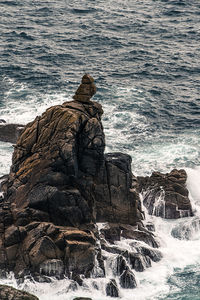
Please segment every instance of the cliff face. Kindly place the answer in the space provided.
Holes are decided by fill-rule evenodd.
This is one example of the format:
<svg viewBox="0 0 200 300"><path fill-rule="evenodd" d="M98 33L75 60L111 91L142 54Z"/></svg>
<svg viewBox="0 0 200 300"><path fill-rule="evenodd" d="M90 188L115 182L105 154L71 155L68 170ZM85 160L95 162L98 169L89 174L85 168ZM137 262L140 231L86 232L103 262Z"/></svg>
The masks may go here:
<svg viewBox="0 0 200 300"><path fill-rule="evenodd" d="M14 151L11 170L7 181L3 183L4 198L0 204L1 226L0 260L2 269L13 270L17 276L24 276L28 271L35 275L40 274L61 276L65 274L83 274L88 277L95 266L95 256L97 258L99 266L104 274L104 267L100 248L96 242L99 238L99 234L95 225L96 222L108 222L135 225L143 218L139 196L131 171L131 157L125 154L116 153L104 155L105 139L101 119L103 111L101 105L90 100L91 96L96 92L93 80L90 76L85 75L74 97L74 101L51 107L39 117L27 125L18 140Z"/></svg>

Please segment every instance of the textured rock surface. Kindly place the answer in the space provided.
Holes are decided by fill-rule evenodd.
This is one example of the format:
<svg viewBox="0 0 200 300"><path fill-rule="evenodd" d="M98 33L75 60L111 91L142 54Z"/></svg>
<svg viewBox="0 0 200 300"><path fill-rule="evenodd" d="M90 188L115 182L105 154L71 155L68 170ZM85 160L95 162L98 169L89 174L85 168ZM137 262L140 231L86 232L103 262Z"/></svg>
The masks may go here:
<svg viewBox="0 0 200 300"><path fill-rule="evenodd" d="M0 121L0 141L13 143L15 144L17 140L24 128L24 125L16 124L6 124L6 122L1 122L1 119Z"/></svg>
<svg viewBox="0 0 200 300"><path fill-rule="evenodd" d="M0 285L0 299L3 300L40 300L37 297L30 294L26 292L18 290L12 287L4 285Z"/></svg>
<svg viewBox="0 0 200 300"><path fill-rule="evenodd" d="M109 283L106 286L106 295L112 297L119 297L119 290L117 286L116 280L114 279L110 279Z"/></svg>
<svg viewBox="0 0 200 300"><path fill-rule="evenodd" d="M74 101L64 103L50 108L40 116L26 126L18 140L13 154L11 171L7 179L1 184L4 192L4 197L0 202L0 268L14 271L17 276L23 276L29 271L36 277L40 275L60 276L67 275L74 279L81 285L80 273L89 277L97 260L102 274L104 274L104 266L99 244L95 241L99 239L96 222L111 222L134 225L143 218L139 196L138 192L132 183L131 162L130 156L118 153L104 155L105 140L101 120L101 116L103 112L101 105L90 100L96 90L92 76L85 75L74 97Z"/></svg>
<svg viewBox="0 0 200 300"><path fill-rule="evenodd" d="M185 170L179 170L174 169L169 174L163 174L159 172L155 172L149 177L137 177L140 184L140 191L143 191L144 197L143 203L148 210L149 214L159 216L168 219L176 219L182 217L192 216L192 209L190 201L188 195L188 191L186 187L187 174L186 174Z"/></svg>

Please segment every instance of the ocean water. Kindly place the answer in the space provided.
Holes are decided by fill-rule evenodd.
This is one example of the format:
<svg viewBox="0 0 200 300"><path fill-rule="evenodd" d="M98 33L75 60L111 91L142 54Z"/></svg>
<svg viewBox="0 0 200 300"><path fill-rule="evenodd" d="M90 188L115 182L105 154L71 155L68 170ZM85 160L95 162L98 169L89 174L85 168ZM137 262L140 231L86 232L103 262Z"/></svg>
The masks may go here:
<svg viewBox="0 0 200 300"><path fill-rule="evenodd" d="M4 119L9 123L26 124L51 105L59 104L71 99L84 73L88 72L95 78L97 93L93 99L102 104L104 110L103 123L106 136L106 151L120 151L132 155L132 167L134 175L148 175L155 170L167 172L174 168L186 168L188 176L188 186L195 213L195 218L200 216L200 68L200 4L199 0L114 0L84 0L80 1L62 0L48 1L34 0L0 0L0 119ZM145 300L168 299L195 300L200 298L199 286L200 280L199 264L200 258L200 238L198 230L191 235L190 240L178 240L170 234L178 226L182 226L182 221L166 221L154 217L158 237L161 241L161 249L165 258L143 273L137 274L138 288L132 291L121 291L122 300L147 299ZM21 287L31 291L40 297L40 300L68 300L79 294L93 296L95 300L105 299L104 282L99 282L99 290L94 290L92 281L88 282L84 290L77 291L75 294L66 292L69 283L66 279L63 283L56 281L50 286L45 284L36 284L28 281ZM0 176L9 173L13 148L12 144L0 142ZM192 219L183 219L191 229ZM17 285L12 276L7 282L13 285ZM124 247L129 247L124 241Z"/></svg>

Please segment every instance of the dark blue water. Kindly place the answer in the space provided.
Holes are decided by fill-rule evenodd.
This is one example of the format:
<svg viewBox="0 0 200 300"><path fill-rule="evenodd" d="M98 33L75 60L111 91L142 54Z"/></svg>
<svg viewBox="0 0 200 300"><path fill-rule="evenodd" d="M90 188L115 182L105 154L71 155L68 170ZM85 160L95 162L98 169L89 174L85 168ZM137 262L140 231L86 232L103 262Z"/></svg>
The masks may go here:
<svg viewBox="0 0 200 300"><path fill-rule="evenodd" d="M107 151L121 151L130 153L133 159L133 169L136 174L147 174L155 170L168 171L174 167L194 167L200 165L200 21L200 0L117 0L113 1L97 0L80 1L62 0L49 1L35 0L0 0L0 118L4 118L7 122L16 122L25 123L49 106L70 99L78 86L82 76L86 72L90 73L95 79L98 90L94 99L102 104L104 109L103 121L107 143ZM165 299L197 299L195 284L190 286L194 297L187 298L184 282L187 278L194 278L184 273L182 278L176 272L169 282L169 286L173 281L179 286L175 294L168 295ZM0 160L1 174L8 172L12 147L0 143L1 156Z"/></svg>

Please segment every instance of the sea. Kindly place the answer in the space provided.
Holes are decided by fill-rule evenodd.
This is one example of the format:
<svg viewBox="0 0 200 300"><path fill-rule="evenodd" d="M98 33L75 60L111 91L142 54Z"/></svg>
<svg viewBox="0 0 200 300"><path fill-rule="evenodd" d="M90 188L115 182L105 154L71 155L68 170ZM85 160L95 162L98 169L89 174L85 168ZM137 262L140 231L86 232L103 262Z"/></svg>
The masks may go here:
<svg viewBox="0 0 200 300"><path fill-rule="evenodd" d="M9 123L26 124L51 106L71 100L84 74L88 73L94 77L97 88L97 92L93 99L103 106L104 113L102 118L106 139L106 152L121 152L130 154L132 158L132 170L134 175L147 176L154 171L169 172L174 168L186 170L188 176L187 183L195 217L172 220L166 220L146 214L146 219L155 223L156 235L160 242L163 259L141 273L136 272L137 288L133 290L120 289L120 300L200 300L200 226L193 227L194 222L200 218L200 0L194 0L72 0L0 0L0 118ZM29 291L38 296L40 300L71 300L76 296L90 297L94 300L106 300L105 283L111 275L108 265L106 272L107 276L103 279L86 279L83 287L75 291L69 290L69 279L58 280L53 279L51 283L39 283L29 279L19 286L11 273L7 279L0 279L0 283L8 284ZM12 160L13 144L0 142L0 176L8 174ZM187 228L191 233L189 237L176 238L172 233L178 228ZM121 246L125 248L129 247L128 241L122 239Z"/></svg>

